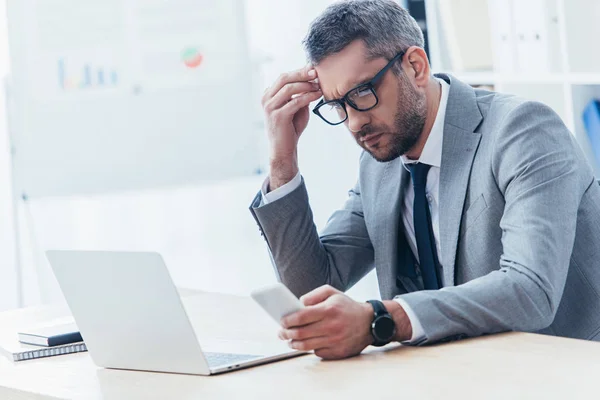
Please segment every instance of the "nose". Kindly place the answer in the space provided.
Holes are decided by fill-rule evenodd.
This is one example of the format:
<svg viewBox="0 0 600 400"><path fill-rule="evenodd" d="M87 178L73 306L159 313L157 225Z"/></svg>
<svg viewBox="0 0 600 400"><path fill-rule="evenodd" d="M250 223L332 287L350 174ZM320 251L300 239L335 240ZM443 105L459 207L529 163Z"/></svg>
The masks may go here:
<svg viewBox="0 0 600 400"><path fill-rule="evenodd" d="M347 106L346 109L348 116L346 123L347 128L354 134L360 131L366 125L370 123L370 117L368 112L362 112L355 110L351 107Z"/></svg>

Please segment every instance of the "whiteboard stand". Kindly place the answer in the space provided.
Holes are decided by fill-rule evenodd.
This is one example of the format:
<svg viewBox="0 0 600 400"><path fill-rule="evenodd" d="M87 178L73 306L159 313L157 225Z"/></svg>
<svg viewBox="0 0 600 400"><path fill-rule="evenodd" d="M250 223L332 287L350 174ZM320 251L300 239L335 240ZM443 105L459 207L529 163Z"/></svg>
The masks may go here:
<svg viewBox="0 0 600 400"><path fill-rule="evenodd" d="M6 127L8 135L10 149L11 179L11 193L13 216L12 225L13 223L14 245L14 262L17 298L17 307L22 308L24 305L23 280L23 276L21 252L21 233L19 215L19 205L22 198L19 194L16 182L14 159L14 149L12 137L11 121L10 119L11 115L10 108L11 100L10 81L8 76L4 77L5 105L5 110L7 121Z"/></svg>

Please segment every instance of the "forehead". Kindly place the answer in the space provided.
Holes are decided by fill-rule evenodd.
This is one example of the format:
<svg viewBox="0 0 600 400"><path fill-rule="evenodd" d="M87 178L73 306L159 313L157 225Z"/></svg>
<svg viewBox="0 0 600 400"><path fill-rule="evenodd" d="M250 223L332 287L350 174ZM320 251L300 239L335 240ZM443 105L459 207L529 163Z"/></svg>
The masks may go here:
<svg viewBox="0 0 600 400"><path fill-rule="evenodd" d="M386 60L382 58L371 60L368 59L365 46L363 41L356 40L341 51L325 58L315 67L324 96L328 100L341 97L349 90L358 85L374 77L377 72L386 65Z"/></svg>

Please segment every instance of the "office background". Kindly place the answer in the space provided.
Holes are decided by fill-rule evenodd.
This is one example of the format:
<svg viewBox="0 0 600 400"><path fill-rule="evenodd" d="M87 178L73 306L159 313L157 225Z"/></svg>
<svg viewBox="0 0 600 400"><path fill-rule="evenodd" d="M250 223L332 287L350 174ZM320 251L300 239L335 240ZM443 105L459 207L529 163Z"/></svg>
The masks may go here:
<svg viewBox="0 0 600 400"><path fill-rule="evenodd" d="M0 72L6 88L0 99L0 309L61 300L61 294L43 255L46 249L143 250L161 252L177 285L191 288L241 294L275 281L267 250L247 207L266 176L267 144L261 119L260 100L263 90L282 72L305 65L301 42L310 21L332 0L194 0L150 1L0 0ZM471 84L543 101L558 112L598 170L594 143L600 132L594 130L594 99L600 98L600 55L592 44L600 32L600 0L412 0L403 2L427 31L429 53L434 71L450 72ZM332 128L313 118L300 143L300 168L307 183L318 229L324 225L330 213L342 204L357 175L358 148L342 127ZM378 297L375 275L370 274L349 292L357 300Z"/></svg>

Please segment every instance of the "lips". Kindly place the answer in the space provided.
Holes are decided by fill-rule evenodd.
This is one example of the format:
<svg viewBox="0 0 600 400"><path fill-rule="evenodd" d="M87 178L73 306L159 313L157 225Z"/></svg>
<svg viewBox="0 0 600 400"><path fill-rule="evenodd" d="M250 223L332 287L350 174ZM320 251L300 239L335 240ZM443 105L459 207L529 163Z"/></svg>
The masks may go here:
<svg viewBox="0 0 600 400"><path fill-rule="evenodd" d="M359 139L363 142L366 146L371 147L375 145L379 140L383 134L384 133L373 133Z"/></svg>

